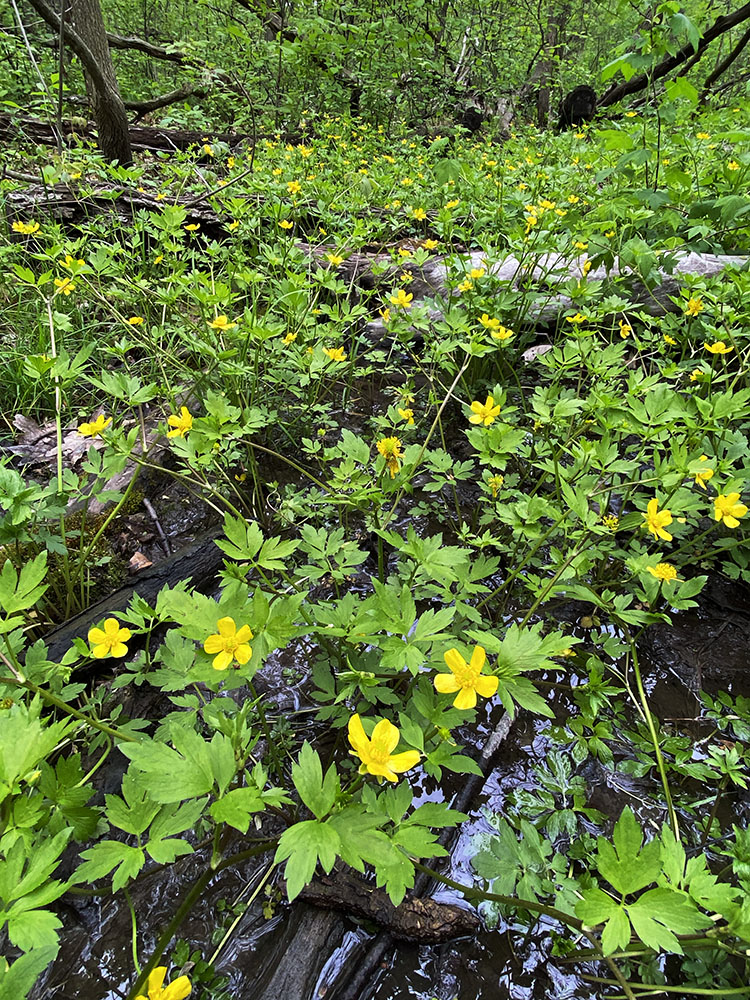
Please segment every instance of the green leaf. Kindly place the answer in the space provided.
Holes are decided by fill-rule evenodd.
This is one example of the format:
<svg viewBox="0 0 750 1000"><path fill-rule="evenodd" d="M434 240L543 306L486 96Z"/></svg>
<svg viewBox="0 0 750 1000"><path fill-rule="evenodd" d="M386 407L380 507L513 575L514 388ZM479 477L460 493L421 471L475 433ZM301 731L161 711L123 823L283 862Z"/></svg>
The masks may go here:
<svg viewBox="0 0 750 1000"><path fill-rule="evenodd" d="M613 831L613 841L611 845L603 836L597 839L597 867L600 874L623 896L636 892L657 879L661 869L660 853L661 849L659 841L655 839L649 842L641 849L643 834L639 824L629 807L625 807Z"/></svg>
<svg viewBox="0 0 750 1000"><path fill-rule="evenodd" d="M212 804L210 808L211 817L218 823L226 823L243 833L247 833L251 815L255 813L264 811L265 805L260 792L254 788L244 788L232 789L220 799Z"/></svg>
<svg viewBox="0 0 750 1000"><path fill-rule="evenodd" d="M56 948L58 944L58 931L62 926L61 920L53 913L40 909L31 909L17 914L11 913L8 920L8 936L11 942L23 951L30 951L36 948Z"/></svg>
<svg viewBox="0 0 750 1000"><path fill-rule="evenodd" d="M0 958L0 1000L24 1000L45 968L53 961L60 947L56 945L33 950L20 956L11 965L6 965L4 960Z"/></svg>
<svg viewBox="0 0 750 1000"><path fill-rule="evenodd" d="M126 885L129 880L136 876L145 863L145 856L143 850L112 840L104 840L80 854L85 861L77 868L73 881L77 883L82 882L92 882L114 871L112 882L113 892Z"/></svg>
<svg viewBox="0 0 750 1000"><path fill-rule="evenodd" d="M314 820L300 822L286 830L281 836L274 860L275 865L287 860L284 873L287 885L287 895L290 903L310 881L319 862L326 873L330 872L341 849L340 837L332 825Z"/></svg>
<svg viewBox="0 0 750 1000"><path fill-rule="evenodd" d="M306 741L301 748L298 762L292 765L292 780L302 800L319 820L330 812L334 804L339 787L338 776L334 765L330 766L323 779L321 760L318 755L312 748Z"/></svg>
<svg viewBox="0 0 750 1000"><path fill-rule="evenodd" d="M46 591L48 586L42 583L47 573L47 551L42 551L32 560L25 563L18 575L9 558L5 560L0 576L0 607L8 614L32 608Z"/></svg>
<svg viewBox="0 0 750 1000"><path fill-rule="evenodd" d="M182 729L174 725L171 730L172 739L177 749L173 749L161 742L150 740L139 743L121 743L119 749L130 759L132 767L143 774L143 780L150 796L157 802L165 804L205 795L213 788L214 779L209 746L193 729Z"/></svg>
<svg viewBox="0 0 750 1000"><path fill-rule="evenodd" d="M634 903L627 905L626 909L634 930L638 937L647 947L682 954L682 948L675 934L692 934L713 925L713 920L700 912L694 902L685 895L667 888L656 888L643 893Z"/></svg>

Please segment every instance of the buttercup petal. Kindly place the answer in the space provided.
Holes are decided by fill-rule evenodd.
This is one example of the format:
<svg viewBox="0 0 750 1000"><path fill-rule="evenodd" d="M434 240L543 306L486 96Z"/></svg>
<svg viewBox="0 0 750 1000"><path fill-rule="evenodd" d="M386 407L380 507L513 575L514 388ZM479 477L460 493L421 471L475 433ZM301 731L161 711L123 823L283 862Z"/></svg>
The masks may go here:
<svg viewBox="0 0 750 1000"><path fill-rule="evenodd" d="M499 679L495 676L481 676L477 678L474 686L477 693L483 697L488 698L493 696L497 691L499 684Z"/></svg>
<svg viewBox="0 0 750 1000"><path fill-rule="evenodd" d="M110 647L108 643L107 643L94 646L92 650L92 656L95 658L103 658L107 657L110 653Z"/></svg>
<svg viewBox="0 0 750 1000"><path fill-rule="evenodd" d="M374 728L371 739L372 743L382 743L385 747L389 755L397 745L399 740L399 730L389 721L385 719L381 719Z"/></svg>
<svg viewBox="0 0 750 1000"><path fill-rule="evenodd" d="M349 718L348 727L348 737L351 744L356 751L359 752L368 746L369 742L365 732L359 715L355 714Z"/></svg>
<svg viewBox="0 0 750 1000"><path fill-rule="evenodd" d="M192 988L189 980L187 976L180 976L175 980L163 991L161 1000L184 1000L191 992Z"/></svg>
<svg viewBox="0 0 750 1000"><path fill-rule="evenodd" d="M119 622L114 618L109 617L104 621L104 632L110 637L117 636L120 630Z"/></svg>
<svg viewBox="0 0 750 1000"><path fill-rule="evenodd" d="M253 633L248 625L242 625L234 637L238 642L242 643L246 643L248 640L253 638Z"/></svg>
<svg viewBox="0 0 750 1000"><path fill-rule="evenodd" d="M437 691L444 694L457 692L460 687L454 674L440 673L434 677L434 685Z"/></svg>
<svg viewBox="0 0 750 1000"><path fill-rule="evenodd" d="M215 657L212 664L214 669L219 670L226 670L232 662L233 657L231 653L223 650Z"/></svg>
<svg viewBox="0 0 750 1000"><path fill-rule="evenodd" d="M104 631L98 627L94 627L88 631L88 641L93 644L100 644L106 642L108 637ZM717 519L719 519L719 515L717 515Z"/></svg>
<svg viewBox="0 0 750 1000"><path fill-rule="evenodd" d="M127 646L122 642L117 642L111 647L110 654L113 658L118 658L126 656L128 651Z"/></svg>
<svg viewBox="0 0 750 1000"><path fill-rule="evenodd" d="M477 645L474 649L470 661L470 667L479 673L482 669L486 660L486 654L484 648Z"/></svg>
<svg viewBox="0 0 750 1000"><path fill-rule="evenodd" d="M417 765L420 759L420 753L415 750L409 750L393 756L389 758L388 765L393 771L400 772L404 772Z"/></svg>
<svg viewBox="0 0 750 1000"><path fill-rule="evenodd" d="M156 996L161 989L167 972L167 966L160 966L153 969L149 975L147 981L147 987L150 1000Z"/></svg>
<svg viewBox="0 0 750 1000"><path fill-rule="evenodd" d="M456 648L453 648L444 653L444 659L446 664L451 670L455 672L462 669L466 666L466 662L461 654Z"/></svg>
<svg viewBox="0 0 750 1000"><path fill-rule="evenodd" d="M477 702L477 698L476 691L472 688L462 688L454 701L454 707L462 710L474 708Z"/></svg>
<svg viewBox="0 0 750 1000"><path fill-rule="evenodd" d="M214 654L224 650L224 642L221 636L217 634L215 634L208 637L204 642L204 651L209 654Z"/></svg>
<svg viewBox="0 0 750 1000"><path fill-rule="evenodd" d="M217 628L219 635L228 638L234 637L236 630L236 626L232 617L227 616L218 620L217 624Z"/></svg>
<svg viewBox="0 0 750 1000"><path fill-rule="evenodd" d="M236 648L234 652L234 657L240 664L244 664L248 662L252 655L252 649L250 645L246 644L242 644Z"/></svg>

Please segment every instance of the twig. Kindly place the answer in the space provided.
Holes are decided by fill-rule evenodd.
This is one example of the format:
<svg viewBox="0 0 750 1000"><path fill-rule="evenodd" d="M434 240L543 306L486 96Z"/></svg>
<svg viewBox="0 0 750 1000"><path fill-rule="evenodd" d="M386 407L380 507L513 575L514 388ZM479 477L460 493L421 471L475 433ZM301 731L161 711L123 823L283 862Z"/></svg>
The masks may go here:
<svg viewBox="0 0 750 1000"><path fill-rule="evenodd" d="M167 555L171 555L173 551L171 544L163 529L157 514L153 506L148 499L144 497L142 502L144 507L151 518L158 534L163 548Z"/></svg>

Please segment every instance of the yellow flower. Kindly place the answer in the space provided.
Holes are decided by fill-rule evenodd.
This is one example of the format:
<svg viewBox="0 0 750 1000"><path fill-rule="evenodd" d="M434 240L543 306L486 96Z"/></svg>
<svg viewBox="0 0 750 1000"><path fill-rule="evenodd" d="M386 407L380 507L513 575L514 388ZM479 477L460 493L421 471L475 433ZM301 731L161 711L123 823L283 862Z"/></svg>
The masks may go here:
<svg viewBox="0 0 750 1000"><path fill-rule="evenodd" d="M420 753L415 750L405 751L399 754L393 754L400 738L400 730L386 719L381 719L373 730L371 738L366 737L359 714L354 714L350 719L348 725L348 739L353 749L349 752L361 760L359 774L370 774L394 782L398 782L398 773L402 773L417 765L420 759Z"/></svg>
<svg viewBox="0 0 750 1000"><path fill-rule="evenodd" d="M398 473L401 467L399 460L402 456L401 448L402 444L399 438L395 437L381 438L377 443L377 449L380 454L385 460L385 464L392 479Z"/></svg>
<svg viewBox="0 0 750 1000"><path fill-rule="evenodd" d="M406 421L409 426L414 425L414 418L413 409L406 407L408 408L398 408L397 412L402 419Z"/></svg>
<svg viewBox="0 0 750 1000"><path fill-rule="evenodd" d="M412 214L414 219L418 221L423 221L426 219L427 215L426 211L422 208L416 208Z"/></svg>
<svg viewBox="0 0 750 1000"><path fill-rule="evenodd" d="M602 517L602 521L603 525L613 532L617 530L619 526L619 518L617 515L609 514Z"/></svg>
<svg viewBox="0 0 750 1000"><path fill-rule="evenodd" d="M737 491L726 495L720 494L714 499L714 516L715 520L723 522L726 527L734 528L740 524L738 519L744 517L748 510L747 506L739 502L740 495Z"/></svg>
<svg viewBox="0 0 750 1000"><path fill-rule="evenodd" d="M100 413L93 422L85 422L78 426L78 432L81 436L85 436L97 437L112 421L111 417L106 418Z"/></svg>
<svg viewBox="0 0 750 1000"><path fill-rule="evenodd" d="M461 282L458 286L458 291L463 292L470 290L473 286L473 282L468 278Z"/></svg>
<svg viewBox="0 0 750 1000"><path fill-rule="evenodd" d="M445 208L448 209L452 209L458 206L460 202L460 199L453 199L446 203Z"/></svg>
<svg viewBox="0 0 750 1000"><path fill-rule="evenodd" d="M501 408L499 404L495 405L493 395L488 395L484 404L475 400L469 405L472 411L472 415L469 419L470 423L475 424L482 424L487 427L492 423L500 412Z"/></svg>
<svg viewBox="0 0 750 1000"><path fill-rule="evenodd" d="M200 228L200 224L188 224L183 227L188 232L197 232Z"/></svg>
<svg viewBox="0 0 750 1000"><path fill-rule="evenodd" d="M638 113L639 112L631 110L626 112L625 111L625 116L628 117L633 118L631 117L636 117Z"/></svg>
<svg viewBox="0 0 750 1000"><path fill-rule="evenodd" d="M569 316L565 319L572 324L579 325L583 323L587 320L587 316L577 312L573 317Z"/></svg>
<svg viewBox="0 0 750 1000"><path fill-rule="evenodd" d="M238 230L240 223L236 219L227 225L227 229L232 232Z"/></svg>
<svg viewBox="0 0 750 1000"><path fill-rule="evenodd" d="M712 354L729 354L734 348L722 341L718 341L717 343L711 344L704 342L704 348Z"/></svg>
<svg viewBox="0 0 750 1000"><path fill-rule="evenodd" d="M153 969L147 980L148 997L140 993L135 1000L184 1000L191 992L192 987L187 976L180 976L166 987L162 987L166 975L167 969L163 965Z"/></svg>
<svg viewBox="0 0 750 1000"><path fill-rule="evenodd" d="M335 267L338 267L344 261L343 257L333 253L327 253L326 258L329 262L329 263Z"/></svg>
<svg viewBox="0 0 750 1000"><path fill-rule="evenodd" d="M487 484L491 490L493 499L496 498L504 482L504 477L500 474L494 474L487 479Z"/></svg>
<svg viewBox="0 0 750 1000"><path fill-rule="evenodd" d="M436 249L439 245L439 241L432 239L427 239L423 241L422 245L425 249L430 250Z"/></svg>
<svg viewBox="0 0 750 1000"><path fill-rule="evenodd" d="M14 221L11 227L13 231L23 235L32 235L40 230L40 223L33 221L26 223L27 222Z"/></svg>
<svg viewBox="0 0 750 1000"><path fill-rule="evenodd" d="M216 654L212 664L215 670L226 670L235 659L239 664L246 664L252 655L252 648L247 642L254 637L251 629L245 623L238 630L232 617L223 617L217 621L217 634L210 635L204 642L204 651L209 654Z"/></svg>
<svg viewBox="0 0 750 1000"><path fill-rule="evenodd" d="M380 314L385 324L389 322L391 317L390 308L386 307L385 309L381 310Z"/></svg>
<svg viewBox="0 0 750 1000"><path fill-rule="evenodd" d="M412 304L413 297L413 293L406 293L401 287L395 296L393 295L389 296L389 300L394 306L405 309L410 309Z"/></svg>
<svg viewBox="0 0 750 1000"><path fill-rule="evenodd" d="M118 658L126 656L128 651L125 642L131 638L132 632L127 628L121 628L116 618L107 618L104 622L104 630L95 627L89 630L87 637L93 648L91 655L95 658L104 658L108 656Z"/></svg>
<svg viewBox="0 0 750 1000"><path fill-rule="evenodd" d="M75 285L72 279L67 277L62 279L56 278L54 280L54 284L58 291L54 294L63 293L66 297L71 294L75 287Z"/></svg>
<svg viewBox="0 0 750 1000"><path fill-rule="evenodd" d="M604 236L609 239L610 239L615 236L615 230L610 230L606 232L605 231Z"/></svg>
<svg viewBox="0 0 750 1000"><path fill-rule="evenodd" d="M704 370L697 368L691 372L689 377L691 382L702 380L705 376Z"/></svg>
<svg viewBox="0 0 750 1000"><path fill-rule="evenodd" d="M514 331L501 325L498 328L491 331L492 338L502 342L511 339L514 335Z"/></svg>
<svg viewBox="0 0 750 1000"><path fill-rule="evenodd" d="M577 195L573 194L570 194L567 199L570 204L577 204L580 200L580 199Z"/></svg>
<svg viewBox="0 0 750 1000"><path fill-rule="evenodd" d="M574 241L574 247L579 250L584 250L588 248L588 243L581 241Z"/></svg>
<svg viewBox="0 0 750 1000"><path fill-rule="evenodd" d="M673 519L670 510L666 509L662 511L658 511L658 498L652 498L647 505L647 513L642 515L650 532L657 538L671 541L673 536L665 530L665 527L671 523Z"/></svg>
<svg viewBox="0 0 750 1000"><path fill-rule="evenodd" d="M676 340L668 334L664 334L663 337L665 343L670 346L674 346L676 344Z"/></svg>
<svg viewBox="0 0 750 1000"><path fill-rule="evenodd" d="M288 332L283 339L283 343L286 345L293 343L297 339L298 335L296 332Z"/></svg>
<svg viewBox="0 0 750 1000"><path fill-rule="evenodd" d="M400 247L397 252L399 256L405 259L412 257L412 251L409 249L404 247Z"/></svg>
<svg viewBox="0 0 750 1000"><path fill-rule="evenodd" d="M633 332L631 326L626 322L620 319L619 323L620 333L620 338L625 339Z"/></svg>
<svg viewBox="0 0 750 1000"><path fill-rule="evenodd" d="M646 567L648 572L658 579L665 582L672 582L677 580L677 569L671 564L662 562L653 567L650 566Z"/></svg>
<svg viewBox="0 0 750 1000"><path fill-rule="evenodd" d="M499 319L493 317L489 317L487 313L483 313L480 318L479 322L487 329L491 331L497 330L501 328L501 323Z"/></svg>
<svg viewBox="0 0 750 1000"><path fill-rule="evenodd" d="M472 268L469 277L475 280L482 278L486 272L486 270L483 266L482 268Z"/></svg>
<svg viewBox="0 0 750 1000"><path fill-rule="evenodd" d="M730 171L735 171L739 169L740 165L736 160L730 160L727 165Z"/></svg>
<svg viewBox="0 0 750 1000"><path fill-rule="evenodd" d="M132 326L139 326L143 324L144 318L140 316L133 316L127 319L127 323Z"/></svg>
<svg viewBox="0 0 750 1000"><path fill-rule="evenodd" d="M346 354L342 346L337 348L323 348L323 353L327 355L332 360L338 362L342 362L346 361Z"/></svg>
<svg viewBox="0 0 750 1000"><path fill-rule="evenodd" d="M706 467L699 470L695 475L695 481L703 490L707 490L706 482L712 478L715 472L715 469ZM705 455L701 455L699 461L706 462L710 459Z"/></svg>
<svg viewBox="0 0 750 1000"><path fill-rule="evenodd" d="M298 181L294 180L287 183L287 190L290 195L294 195L298 194L301 190L301 185Z"/></svg>
<svg viewBox="0 0 750 1000"><path fill-rule="evenodd" d="M279 222L279 225L282 229L289 230L295 225L292 221L284 219Z"/></svg>
<svg viewBox="0 0 750 1000"><path fill-rule="evenodd" d="M698 315L704 308L703 300L699 297L690 297L684 310L684 315L694 316Z"/></svg>
<svg viewBox="0 0 750 1000"><path fill-rule="evenodd" d="M706 132L699 132L695 134L697 138L703 140L707 140L710 138L710 134Z"/></svg>
<svg viewBox="0 0 750 1000"><path fill-rule="evenodd" d="M582 272L584 276L588 275L592 267L592 260L586 260L583 265Z"/></svg>
<svg viewBox="0 0 750 1000"><path fill-rule="evenodd" d="M168 418L168 425L173 429L167 432L167 438L181 437L185 437L186 433L192 429L193 419L186 406L182 406L180 410L180 415L170 415Z"/></svg>
<svg viewBox="0 0 750 1000"><path fill-rule="evenodd" d="M208 321L208 325L213 329L223 332L227 332L237 327L237 323L229 321L227 315L221 314L211 321Z"/></svg>
<svg viewBox="0 0 750 1000"><path fill-rule="evenodd" d="M486 698L493 696L497 691L499 682L497 677L481 675L486 659L485 650L480 646L475 646L469 664L455 647L443 654L445 662L452 674L439 673L434 677L434 684L437 691L444 694L458 692L453 704L457 709L470 709L475 707L477 702L477 694Z"/></svg>
<svg viewBox="0 0 750 1000"><path fill-rule="evenodd" d="M214 157L214 151L212 146L208 143L204 143L202 149L204 154L210 157Z"/></svg>
<svg viewBox="0 0 750 1000"><path fill-rule="evenodd" d="M230 170L234 168L236 161L234 156L229 156L227 160L227 166Z"/></svg>

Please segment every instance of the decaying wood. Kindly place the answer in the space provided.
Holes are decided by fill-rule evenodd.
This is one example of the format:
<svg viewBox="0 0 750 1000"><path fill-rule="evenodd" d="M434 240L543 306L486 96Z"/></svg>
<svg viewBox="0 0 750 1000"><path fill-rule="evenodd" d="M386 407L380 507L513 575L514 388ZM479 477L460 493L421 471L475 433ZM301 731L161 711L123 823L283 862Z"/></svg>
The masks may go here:
<svg viewBox="0 0 750 1000"><path fill-rule="evenodd" d="M214 541L220 534L218 528L203 534L171 556L153 566L143 570L129 583L44 635L43 639L48 648L48 657L55 662L59 662L77 637L85 638L90 628L104 618L126 608L135 594L150 604L154 602L160 590L166 586L173 586L182 581L189 580L192 586L198 586L213 578L221 567L224 555Z"/></svg>
<svg viewBox="0 0 750 1000"><path fill-rule="evenodd" d="M129 130L131 148L140 151L169 152L202 146L206 133L183 129L174 129L163 127L151 127L130 125ZM6 141L23 139L39 145L56 145L55 131L52 126L39 120L0 114L0 140ZM63 135L68 138L73 137L96 138L95 127L85 120L74 122L64 120L61 124ZM231 148L253 141L251 135L228 132L211 132L211 141L225 143Z"/></svg>
<svg viewBox="0 0 750 1000"><path fill-rule="evenodd" d="M480 922L476 914L455 904L439 902L430 898L415 898L408 895L399 906L394 906L386 892L373 886L352 870L343 870L314 879L300 894L301 899L316 906L336 910L369 920L388 930L393 938L428 944L435 944L479 932Z"/></svg>

